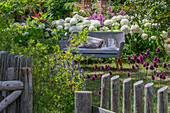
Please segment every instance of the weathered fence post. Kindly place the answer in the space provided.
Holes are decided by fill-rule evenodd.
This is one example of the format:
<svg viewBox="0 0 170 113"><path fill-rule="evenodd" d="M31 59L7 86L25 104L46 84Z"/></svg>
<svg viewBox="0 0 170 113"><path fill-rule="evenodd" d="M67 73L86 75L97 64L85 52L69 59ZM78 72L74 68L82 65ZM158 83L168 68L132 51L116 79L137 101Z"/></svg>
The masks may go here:
<svg viewBox="0 0 170 113"><path fill-rule="evenodd" d="M115 75L117 76L113 76L111 79L111 111L113 111L117 113L121 112L120 111L119 105L120 101L119 102L120 98L119 100L120 96L119 98L120 94L119 87L120 87L119 84L119 75Z"/></svg>
<svg viewBox="0 0 170 113"><path fill-rule="evenodd" d="M168 113L168 86L165 86L160 89L159 88L157 98L158 108L157 113Z"/></svg>
<svg viewBox="0 0 170 113"><path fill-rule="evenodd" d="M154 94L153 95L154 91L153 86L154 84L153 83L149 83L145 85L145 113L153 113L154 111L154 105L153 100L154 96L153 98Z"/></svg>
<svg viewBox="0 0 170 113"><path fill-rule="evenodd" d="M101 102L100 107L102 108L109 109L109 86L110 74L106 74L102 76L101 83Z"/></svg>
<svg viewBox="0 0 170 113"><path fill-rule="evenodd" d="M90 91L76 91L75 94L75 113L91 113L92 111L92 92Z"/></svg>
<svg viewBox="0 0 170 113"><path fill-rule="evenodd" d="M23 68L21 68L21 79L24 85L24 89L21 96L20 108L20 112L23 113L33 113L33 93L32 89L33 91L32 86L32 73L31 68L25 67Z"/></svg>
<svg viewBox="0 0 170 113"><path fill-rule="evenodd" d="M137 81L139 82L134 83L134 113L143 113L143 81L141 80L142 81Z"/></svg>
<svg viewBox="0 0 170 113"><path fill-rule="evenodd" d="M131 113L131 78L129 78L125 80L123 82L123 113Z"/></svg>

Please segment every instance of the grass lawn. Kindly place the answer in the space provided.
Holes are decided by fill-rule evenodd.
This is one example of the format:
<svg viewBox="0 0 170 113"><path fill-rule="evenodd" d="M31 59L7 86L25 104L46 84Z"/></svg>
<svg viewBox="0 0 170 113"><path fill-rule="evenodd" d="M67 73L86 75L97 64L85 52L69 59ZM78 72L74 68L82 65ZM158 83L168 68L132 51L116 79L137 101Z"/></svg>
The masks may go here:
<svg viewBox="0 0 170 113"><path fill-rule="evenodd" d="M90 74L91 76L91 77L95 74L97 74L98 75L97 80L96 78L93 82L91 78L87 79L86 84L86 89L84 90L91 91L92 91L92 104L98 106L100 106L100 95L98 95L99 88L101 85L101 78L98 76L101 74L109 73L109 69L110 70L114 73L110 76L110 78L115 75L119 75L120 77L120 109L121 111L119 112L122 112L122 101L123 97L122 96L122 92L123 86L122 81L128 78L126 75L127 72L129 72L131 73L132 83L133 83L137 82L138 80L142 80L142 78L144 75L146 80L145 69L140 72L142 72L141 76L142 74L141 78L140 78L138 70L132 70L131 68L132 64L130 65L127 63L122 61L123 65L123 71L118 71L116 70L116 66L114 62L109 62L111 63L106 62L102 63L93 63L96 61L93 61L89 63L91 64L86 64L84 63L81 65L84 70L84 72ZM152 71L150 70L148 70L149 76L148 74L147 80L144 81L144 85L145 84L152 82L154 83L154 111L157 112L157 91L160 87L167 86L169 87L170 85L168 82L170 79L170 67L167 67L166 74L165 72L166 78L166 80L161 80L161 84L158 77L155 77L155 78L154 82L151 78L151 75ZM105 64L109 64L111 68L103 71L99 70L101 69L94 70L94 64L97 64L99 67L103 65L104 66ZM170 90L168 90L168 98L170 98ZM133 91L131 95L132 97L132 103L133 105ZM134 107L131 105L132 109L132 113L134 108ZM94 90L98 91L96 92L98 93L94 93ZM159 73L162 70L158 70ZM133 84L132 84L132 88L130 89L133 89ZM170 107L169 108L168 108L170 112ZM170 105L170 103L169 102L169 107Z"/></svg>

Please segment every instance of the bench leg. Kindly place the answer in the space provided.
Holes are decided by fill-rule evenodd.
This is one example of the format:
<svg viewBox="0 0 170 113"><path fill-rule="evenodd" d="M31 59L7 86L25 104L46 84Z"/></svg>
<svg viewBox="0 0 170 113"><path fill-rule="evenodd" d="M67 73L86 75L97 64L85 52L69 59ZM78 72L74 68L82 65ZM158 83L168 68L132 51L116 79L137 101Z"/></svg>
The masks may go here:
<svg viewBox="0 0 170 113"><path fill-rule="evenodd" d="M115 60L117 72L119 69L119 67L118 62L116 57Z"/></svg>

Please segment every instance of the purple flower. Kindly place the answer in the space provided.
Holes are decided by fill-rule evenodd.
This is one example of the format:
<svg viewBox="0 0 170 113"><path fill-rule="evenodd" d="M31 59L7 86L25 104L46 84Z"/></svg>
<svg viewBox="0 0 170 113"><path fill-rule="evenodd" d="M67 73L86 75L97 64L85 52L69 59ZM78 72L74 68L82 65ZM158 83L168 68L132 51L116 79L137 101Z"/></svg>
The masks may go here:
<svg viewBox="0 0 170 113"><path fill-rule="evenodd" d="M108 69L107 63L105 66L105 69Z"/></svg>
<svg viewBox="0 0 170 113"><path fill-rule="evenodd" d="M101 66L100 69L102 71L105 69L104 66Z"/></svg>
<svg viewBox="0 0 170 113"><path fill-rule="evenodd" d="M111 16L115 16L115 14L113 13L111 13Z"/></svg>
<svg viewBox="0 0 170 113"><path fill-rule="evenodd" d="M130 73L128 71L126 75L128 77L130 77Z"/></svg>
<svg viewBox="0 0 170 113"><path fill-rule="evenodd" d="M144 62L143 67L146 67L146 63L145 64Z"/></svg>
<svg viewBox="0 0 170 113"><path fill-rule="evenodd" d="M159 77L159 73L156 73L156 76Z"/></svg>
<svg viewBox="0 0 170 113"><path fill-rule="evenodd" d="M135 68L135 66L133 64L131 68L132 68L133 71Z"/></svg>
<svg viewBox="0 0 170 113"><path fill-rule="evenodd" d="M137 63L136 65L137 69L139 69L139 65Z"/></svg>
<svg viewBox="0 0 170 113"><path fill-rule="evenodd" d="M63 63L63 67L66 68L65 63L66 62L62 61Z"/></svg>
<svg viewBox="0 0 170 113"><path fill-rule="evenodd" d="M151 63L150 68L150 70L154 70L154 67Z"/></svg>
<svg viewBox="0 0 170 113"><path fill-rule="evenodd" d="M70 64L67 58L66 61L69 68L70 66Z"/></svg>
<svg viewBox="0 0 170 113"><path fill-rule="evenodd" d="M161 52L161 49L159 47L157 47L156 52L159 52L157 53Z"/></svg>
<svg viewBox="0 0 170 113"><path fill-rule="evenodd" d="M84 83L82 85L84 88L86 84Z"/></svg>
<svg viewBox="0 0 170 113"><path fill-rule="evenodd" d="M157 56L155 56L154 59L154 61L157 61Z"/></svg>
<svg viewBox="0 0 170 113"><path fill-rule="evenodd" d="M150 55L150 51L148 49L146 52L146 55Z"/></svg>
<svg viewBox="0 0 170 113"><path fill-rule="evenodd" d="M138 59L137 58L136 54L134 54L133 59L134 61Z"/></svg>
<svg viewBox="0 0 170 113"><path fill-rule="evenodd" d="M138 62L136 63L141 63L141 61L138 57L136 61Z"/></svg>
<svg viewBox="0 0 170 113"><path fill-rule="evenodd" d="M53 54L53 57L56 58L56 56L57 55Z"/></svg>
<svg viewBox="0 0 170 113"><path fill-rule="evenodd" d="M164 79L165 81L166 77L165 75L164 75L162 75L162 79Z"/></svg>
<svg viewBox="0 0 170 113"><path fill-rule="evenodd" d="M162 78L163 75L161 74L159 74L159 78Z"/></svg>
<svg viewBox="0 0 170 113"><path fill-rule="evenodd" d="M72 76L74 73L73 69L71 72Z"/></svg>
<svg viewBox="0 0 170 113"><path fill-rule="evenodd" d="M109 74L112 75L112 71L110 70L109 69Z"/></svg>
<svg viewBox="0 0 170 113"><path fill-rule="evenodd" d="M121 65L119 69L120 71L124 69L123 68Z"/></svg>
<svg viewBox="0 0 170 113"><path fill-rule="evenodd" d="M101 87L99 87L99 90L101 90Z"/></svg>
<svg viewBox="0 0 170 113"><path fill-rule="evenodd" d="M102 78L102 74L100 74L100 78Z"/></svg>
<svg viewBox="0 0 170 113"><path fill-rule="evenodd" d="M151 78L152 76L152 80L155 80L155 78L152 74Z"/></svg>
<svg viewBox="0 0 170 113"><path fill-rule="evenodd" d="M100 16L98 17L103 18L103 15L101 14L98 15Z"/></svg>
<svg viewBox="0 0 170 113"><path fill-rule="evenodd" d="M74 60L72 60L71 63L72 68L74 69Z"/></svg>
<svg viewBox="0 0 170 113"><path fill-rule="evenodd" d="M127 60L131 60L131 58L129 54L127 57Z"/></svg>
<svg viewBox="0 0 170 113"><path fill-rule="evenodd" d="M133 8L132 10L131 8L130 11L134 12Z"/></svg>
<svg viewBox="0 0 170 113"><path fill-rule="evenodd" d="M164 68L168 67L167 66L166 62L164 62L163 67Z"/></svg>
<svg viewBox="0 0 170 113"><path fill-rule="evenodd" d="M93 15L93 18L97 18L97 14L95 12Z"/></svg>
<svg viewBox="0 0 170 113"><path fill-rule="evenodd" d="M95 19L100 21L101 19L102 18L98 17Z"/></svg>
<svg viewBox="0 0 170 113"><path fill-rule="evenodd" d="M147 58L145 57L147 56L143 55L143 60Z"/></svg>
<svg viewBox="0 0 170 113"><path fill-rule="evenodd" d="M148 70L148 66L146 66L146 70Z"/></svg>
<svg viewBox="0 0 170 113"><path fill-rule="evenodd" d="M118 57L117 60L118 62L121 61L120 57Z"/></svg>
<svg viewBox="0 0 170 113"><path fill-rule="evenodd" d="M86 19L87 20L92 20L93 18L91 16Z"/></svg>
<svg viewBox="0 0 170 113"><path fill-rule="evenodd" d="M94 67L95 70L98 69L98 65L96 63Z"/></svg>
<svg viewBox="0 0 170 113"><path fill-rule="evenodd" d="M149 62L145 62L146 66L149 66Z"/></svg>
<svg viewBox="0 0 170 113"><path fill-rule="evenodd" d="M96 90L93 92L96 93Z"/></svg>
<svg viewBox="0 0 170 113"><path fill-rule="evenodd" d="M156 67L157 65L156 61L153 61L153 66Z"/></svg>
<svg viewBox="0 0 170 113"><path fill-rule="evenodd" d="M145 77L143 77L142 79L144 82L145 78Z"/></svg>
<svg viewBox="0 0 170 113"><path fill-rule="evenodd" d="M104 18L102 18L102 22L103 22L107 19Z"/></svg>
<svg viewBox="0 0 170 113"><path fill-rule="evenodd" d="M94 77L97 78L99 76L96 74L94 74Z"/></svg>
<svg viewBox="0 0 170 113"><path fill-rule="evenodd" d="M78 64L77 68L78 66L79 73L81 73L81 70L80 65L81 64L77 63Z"/></svg>
<svg viewBox="0 0 170 113"><path fill-rule="evenodd" d="M143 57L140 53L139 58L142 62L143 61Z"/></svg>
<svg viewBox="0 0 170 113"><path fill-rule="evenodd" d="M101 93L100 89L98 92L99 96Z"/></svg>
<svg viewBox="0 0 170 113"><path fill-rule="evenodd" d="M107 65L108 69L110 68L110 65Z"/></svg>
<svg viewBox="0 0 170 113"><path fill-rule="evenodd" d="M131 92L134 92L134 89L131 89Z"/></svg>
<svg viewBox="0 0 170 113"><path fill-rule="evenodd" d="M157 62L160 62L160 58L158 56L157 58Z"/></svg>
<svg viewBox="0 0 170 113"><path fill-rule="evenodd" d="M86 77L89 78L90 78L90 74L87 74Z"/></svg>
<svg viewBox="0 0 170 113"><path fill-rule="evenodd" d="M112 11L112 7L108 7L108 10L111 11Z"/></svg>
<svg viewBox="0 0 170 113"><path fill-rule="evenodd" d="M156 74L157 73L155 69L153 72L153 74Z"/></svg>
<svg viewBox="0 0 170 113"><path fill-rule="evenodd" d="M94 75L92 78L93 82L95 79Z"/></svg>

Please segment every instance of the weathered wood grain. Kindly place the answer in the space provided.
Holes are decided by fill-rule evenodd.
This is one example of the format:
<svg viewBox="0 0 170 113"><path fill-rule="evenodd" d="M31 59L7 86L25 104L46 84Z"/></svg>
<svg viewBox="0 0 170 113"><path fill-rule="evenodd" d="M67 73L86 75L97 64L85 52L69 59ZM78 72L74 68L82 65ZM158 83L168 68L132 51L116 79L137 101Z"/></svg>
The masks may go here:
<svg viewBox="0 0 170 113"><path fill-rule="evenodd" d="M28 67L32 68L33 58L33 56L29 56L31 57L28 57L26 63L26 67Z"/></svg>
<svg viewBox="0 0 170 113"><path fill-rule="evenodd" d="M119 75L115 75L117 76L113 76L111 79L111 111L113 111L117 113L121 112L120 111L120 105L119 107L120 99L120 90L119 86L120 88L119 83Z"/></svg>
<svg viewBox="0 0 170 113"><path fill-rule="evenodd" d="M76 91L75 94L75 113L91 113L92 111L92 106L91 108L92 104L92 92L90 91Z"/></svg>
<svg viewBox="0 0 170 113"><path fill-rule="evenodd" d="M116 113L118 112L114 112L107 110L106 109L94 106L92 106L92 113Z"/></svg>
<svg viewBox="0 0 170 113"><path fill-rule="evenodd" d="M23 85L22 81L0 81L0 91L6 91L19 90L23 89Z"/></svg>

